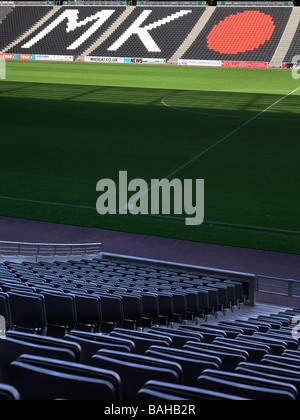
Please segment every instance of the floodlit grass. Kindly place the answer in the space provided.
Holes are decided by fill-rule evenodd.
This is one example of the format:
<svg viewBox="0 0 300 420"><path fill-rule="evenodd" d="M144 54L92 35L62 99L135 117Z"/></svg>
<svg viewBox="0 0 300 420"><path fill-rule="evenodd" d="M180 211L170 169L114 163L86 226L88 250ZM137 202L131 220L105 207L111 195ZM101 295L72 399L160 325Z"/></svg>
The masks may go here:
<svg viewBox="0 0 300 420"><path fill-rule="evenodd" d="M299 137L300 89L285 97L300 86L291 76L290 71L268 70L228 69L74 63L7 62L7 81L0 81L1 145L1 180L0 195L1 215L117 230L221 244L295 253L300 253L300 231L299 212L300 204ZM115 215L101 216L96 212L96 182L103 178L118 179L119 170L127 170L130 179L142 178L149 182L153 178L163 178L175 171L175 178L203 178L205 182L205 222L200 226L185 226L184 217Z"/></svg>

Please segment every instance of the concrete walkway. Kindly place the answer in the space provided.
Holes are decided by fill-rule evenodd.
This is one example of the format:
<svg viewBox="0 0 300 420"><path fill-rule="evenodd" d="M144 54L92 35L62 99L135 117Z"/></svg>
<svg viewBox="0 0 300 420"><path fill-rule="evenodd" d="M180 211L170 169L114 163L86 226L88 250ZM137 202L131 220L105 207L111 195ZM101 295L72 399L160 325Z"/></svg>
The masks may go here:
<svg viewBox="0 0 300 420"><path fill-rule="evenodd" d="M57 224L4 217L0 217L0 241L32 242L67 243L101 242L103 246L103 251L107 252L152 259L165 260L173 262L251 273L300 280L300 255L296 255L250 249L180 240L113 231Z"/></svg>

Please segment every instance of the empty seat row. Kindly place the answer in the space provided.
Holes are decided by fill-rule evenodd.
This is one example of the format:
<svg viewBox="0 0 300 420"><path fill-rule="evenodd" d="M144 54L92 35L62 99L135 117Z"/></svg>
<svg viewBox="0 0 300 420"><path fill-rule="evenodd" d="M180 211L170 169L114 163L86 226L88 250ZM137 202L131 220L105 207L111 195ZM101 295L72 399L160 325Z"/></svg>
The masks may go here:
<svg viewBox="0 0 300 420"><path fill-rule="evenodd" d="M222 324L181 325L178 329L164 326L154 326L146 331L138 331L130 329L116 328L108 334L71 330L62 339L15 331L7 331L6 340L0 340L0 382L15 389L21 399L31 399L33 394L38 399L126 399L191 399L198 395L200 399L267 399L292 400L299 399L300 348L298 339L290 339L286 332L293 327L292 321L295 315L300 315L300 310L295 309L267 316L261 315L251 317L253 325L264 317L268 322L283 320L275 331L280 332L283 327L284 335L270 337L269 331L255 335L252 330L245 334L241 327L227 326L222 331ZM73 393L64 389L72 384ZM95 382L101 392L97 394ZM83 391L83 384L87 385Z"/></svg>
<svg viewBox="0 0 300 420"><path fill-rule="evenodd" d="M67 267L58 263L22 264L8 262L0 266L0 287L3 301L8 295L12 318L10 324L17 327L44 329L46 325L60 325L70 329L77 324L88 325L95 329L110 323L109 328L129 323L139 326L158 324L168 325L170 322L203 317L210 313L217 315L219 310L224 312L227 308L232 309L247 300L248 284L243 280L236 280L196 273L177 272L170 270L140 267L131 264L113 263L109 265L104 261L94 261L89 264L84 262L73 264L71 261ZM38 325L30 325L29 317L38 319ZM109 269L110 276L103 273ZM34 309L40 313L33 315ZM29 311L26 307L26 302L30 307ZM36 303L31 306L31 301ZM7 316L8 322L11 317Z"/></svg>
<svg viewBox="0 0 300 420"><path fill-rule="evenodd" d="M294 400L299 399L299 370L284 369L261 364L257 365L249 362L241 362L234 372L219 369L217 358L207 356L205 361L200 354L185 352L181 355L178 350L170 353L161 351L166 349L152 348L144 355L106 350L99 350L91 359L90 365L67 361L29 354L22 354L10 363L6 385L14 387L20 394L22 399L54 399L119 399L126 400L143 398L145 388L149 381L163 382L170 390L166 393L169 399L179 395L180 391L185 392L185 399L191 399L198 393L203 392L203 399L248 399L263 400L267 399ZM156 396L156 398L165 399L166 395ZM98 385L98 395L94 385L96 381Z"/></svg>

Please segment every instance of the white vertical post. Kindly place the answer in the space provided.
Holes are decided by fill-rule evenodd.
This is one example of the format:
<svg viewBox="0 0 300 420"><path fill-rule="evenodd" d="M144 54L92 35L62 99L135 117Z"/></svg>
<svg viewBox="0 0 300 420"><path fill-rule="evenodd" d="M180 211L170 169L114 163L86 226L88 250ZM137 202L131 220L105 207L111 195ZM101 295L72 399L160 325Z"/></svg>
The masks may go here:
<svg viewBox="0 0 300 420"><path fill-rule="evenodd" d="M6 321L4 316L0 316L0 339L5 339L6 333Z"/></svg>
<svg viewBox="0 0 300 420"><path fill-rule="evenodd" d="M0 59L0 79L6 79L6 60L1 58Z"/></svg>

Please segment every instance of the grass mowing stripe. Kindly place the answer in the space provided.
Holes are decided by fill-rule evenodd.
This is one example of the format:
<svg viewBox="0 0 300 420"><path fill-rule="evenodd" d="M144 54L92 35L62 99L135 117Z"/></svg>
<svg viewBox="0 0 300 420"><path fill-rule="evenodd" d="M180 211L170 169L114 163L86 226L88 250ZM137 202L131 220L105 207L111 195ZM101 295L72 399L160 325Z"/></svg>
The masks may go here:
<svg viewBox="0 0 300 420"><path fill-rule="evenodd" d="M162 99L161 102L163 105L171 109L178 111L190 113L190 114L201 115L212 117L217 117L228 118L228 114L211 113L199 111L192 111L189 109L180 108L169 105L166 101L169 98L173 98L180 95L185 95L188 91L183 91L185 92L174 93L176 94L171 94ZM273 120L280 121L298 121L298 119L294 118L261 118L262 120L275 121ZM245 116L231 115L230 118L243 120L247 119L247 116ZM199 91L191 91L187 93L197 93ZM219 91L222 92L230 92L228 91ZM281 90L277 92L284 92ZM213 92L219 92L217 91L210 91ZM272 92L276 92L275 90Z"/></svg>
<svg viewBox="0 0 300 420"><path fill-rule="evenodd" d="M213 225L237 229L245 229L249 230L266 232L282 234L291 235L300 235L300 231L296 231L292 230L275 228L269 228L261 226L248 225L242 224L238 224L223 222L214 221L208 220L204 220L203 224L206 225ZM179 216L163 215L161 215L144 214L139 216L155 217L160 218L164 218L184 221L184 218Z"/></svg>
<svg viewBox="0 0 300 420"><path fill-rule="evenodd" d="M0 196L0 199L25 202L40 204L43 204L68 207L76 208L91 209L96 209L93 207L85 206L81 205L77 205L64 203L53 202L37 200L31 199L21 198L6 196Z"/></svg>
<svg viewBox="0 0 300 420"><path fill-rule="evenodd" d="M202 224L209 225L215 225L237 229L246 229L256 231L262 231L266 232L283 234L292 235L300 235L300 231L296 231L284 229L273 228L269 228L265 227L231 223L214 221L209 220L205 220ZM50 205L66 207L87 209L88 210L96 210L96 207L87 206L71 204L45 201L29 199L13 197L5 196L0 196L0 199L17 201L33 203ZM179 216L164 215L144 214L138 214L137 216L141 216L161 218L184 221L184 218ZM131 213L126 214L131 216Z"/></svg>
<svg viewBox="0 0 300 420"><path fill-rule="evenodd" d="M235 129L233 130L221 139L212 145L202 151L187 162L178 168L176 169L165 177L167 179L171 177L179 172L183 169L184 169L196 160L214 148L218 145L223 142L249 124L258 118L266 112L288 97L292 95L300 89L300 87L298 87L281 98L276 101L268 107L261 111L257 114L245 122ZM168 95L168 96L162 99L161 101L165 106L164 100L172 95ZM167 105L168 107L172 109L173 108Z"/></svg>
<svg viewBox="0 0 300 420"><path fill-rule="evenodd" d="M263 110L258 113L236 128L222 138L221 139L202 151L187 162L176 169L163 178L168 179L175 175L182 170L189 166L189 165L220 144L249 124L258 118L266 112L291 95L300 89L300 86L292 91L285 95ZM153 189L159 185L159 183L156 183L150 188L145 191L140 195L139 195L138 199L149 193ZM166 105L164 101L169 97L173 95L172 94L165 97L161 100L161 103L172 109L172 107Z"/></svg>

